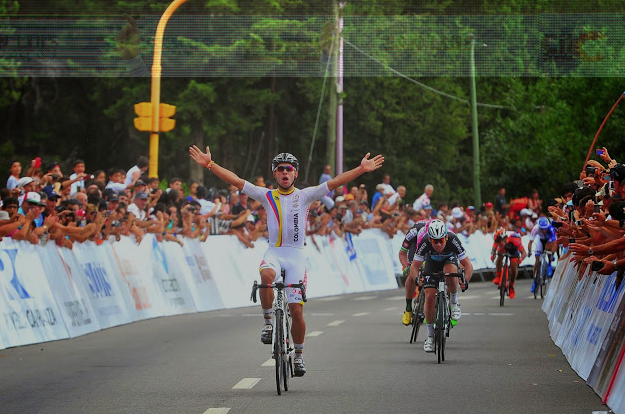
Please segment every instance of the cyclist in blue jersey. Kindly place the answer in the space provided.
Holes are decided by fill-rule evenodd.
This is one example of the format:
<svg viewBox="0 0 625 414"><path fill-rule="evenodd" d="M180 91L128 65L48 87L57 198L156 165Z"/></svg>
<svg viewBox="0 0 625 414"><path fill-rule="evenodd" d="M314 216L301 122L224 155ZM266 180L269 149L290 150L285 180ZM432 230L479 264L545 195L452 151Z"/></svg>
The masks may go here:
<svg viewBox="0 0 625 414"><path fill-rule="evenodd" d="M419 242L410 271L410 279L416 280L420 266L427 261L422 275L427 276L437 272L458 273L461 264L465 271L465 278L468 285L473 273L472 264L458 237L452 233L448 232L446 224L442 220L435 219L430 222L427 229L427 236ZM424 283L426 297L424 308L427 336L424 343L424 350L429 353L434 351L434 331L436 292L436 284ZM450 295L451 311L451 318L455 320L460 319L462 313L457 299L458 278L446 278L447 287ZM465 285L460 286L465 289Z"/></svg>
<svg viewBox="0 0 625 414"><path fill-rule="evenodd" d="M286 273L284 284L295 284L302 280L306 285L306 260L302 250L305 244L306 225L308 208L314 201L322 198L329 192L355 179L364 173L376 170L382 166L384 159L380 154L369 160L370 153L366 154L359 167L343 173L317 186L300 189L294 188L294 182L298 176L299 162L291 153L279 153L272 161L273 177L279 188L273 190L256 186L238 176L233 172L213 162L208 145L205 154L195 145L189 149L191 158L211 171L219 178L243 191L253 199L261 202L268 214L269 247L260 266L261 284L273 284L284 269ZM295 355L293 367L295 376L304 376L306 369L303 358L303 349L306 325L303 316L303 306L301 290L288 288L287 295L292 321L291 331L294 343ZM273 307L274 293L272 289L262 289L260 293L265 325L261 332L261 342L271 345L273 330Z"/></svg>
<svg viewBox="0 0 625 414"><path fill-rule="evenodd" d="M535 273L538 265L541 253L545 250L555 253L556 247L556 242L557 237L555 229L547 217L540 217L536 226L538 229L531 241L530 248L533 244L536 246L535 255L534 274ZM531 290L531 292L534 292L535 286L533 283ZM554 260L554 255L552 253L551 260Z"/></svg>

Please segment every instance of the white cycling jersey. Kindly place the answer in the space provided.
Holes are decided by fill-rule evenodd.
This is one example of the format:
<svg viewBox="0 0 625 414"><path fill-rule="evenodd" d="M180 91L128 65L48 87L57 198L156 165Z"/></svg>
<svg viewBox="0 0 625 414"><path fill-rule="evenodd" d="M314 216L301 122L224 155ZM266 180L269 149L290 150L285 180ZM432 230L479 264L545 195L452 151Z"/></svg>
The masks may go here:
<svg viewBox="0 0 625 414"><path fill-rule="evenodd" d="M306 236L306 226L309 207L313 201L320 199L329 192L327 181L315 187L309 187L301 190L293 187L288 193L279 188L272 190L254 185L245 180L243 191L250 197L261 202L267 212L267 221L269 236L269 245L275 247L292 247L303 248Z"/></svg>

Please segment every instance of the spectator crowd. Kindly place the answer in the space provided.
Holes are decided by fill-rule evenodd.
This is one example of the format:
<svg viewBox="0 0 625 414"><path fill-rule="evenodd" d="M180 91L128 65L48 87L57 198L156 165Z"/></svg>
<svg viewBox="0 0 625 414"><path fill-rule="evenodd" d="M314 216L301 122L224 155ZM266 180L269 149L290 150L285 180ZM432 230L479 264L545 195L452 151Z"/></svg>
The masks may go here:
<svg viewBox="0 0 625 414"><path fill-rule="evenodd" d="M206 240L209 235L234 234L246 247L253 248L255 240L267 238L267 213L260 202L233 187L220 189L207 187L193 181L183 188L183 180L175 177L168 180L167 189L161 189L159 179L147 177L148 159L142 155L129 170L114 168L106 172L98 170L89 175L84 160L74 160L71 174L63 173L57 162L43 166L37 157L23 175L20 163L16 161L8 165L10 174L5 187L0 190L0 236L37 243L53 242L60 246L71 248L73 243L91 240L100 243L112 237L131 236L139 243L145 233L154 233L158 239L182 243L185 237ZM339 188L310 205L307 232L314 242L316 236L343 237L347 234L359 235L364 229L378 228L391 238L398 233L406 233L413 224L422 219L438 218L446 222L450 230L467 235L477 232L492 233L499 227L525 234L531 232L539 217L547 211L535 189L530 196L506 201L505 188L500 189L493 202L487 202L480 206L462 206L458 201L440 202L434 208L432 200L434 185L427 184L422 195L412 202L406 199L407 190L405 185L392 186L390 174L385 174L372 192L363 184ZM616 234L617 230L606 215L609 202L601 200L602 215L578 228L576 224L568 225L562 230L577 236L584 229L594 232ZM609 190L602 174L610 171L592 160L596 175L583 176L580 189L602 187L596 193L608 198L612 191L620 191L620 186L615 190ZM561 201L568 202L579 187L574 183L569 185ZM326 164L318 183L332 179L332 167ZM252 181L255 185L271 188L276 185L259 176ZM548 211L567 217L561 206L553 202ZM620 167L614 160L607 160L612 164L611 170L615 175ZM596 238L579 238L580 244L600 241ZM598 223L606 223L610 231L597 228ZM583 196L574 201L596 202ZM579 213L576 221L591 218ZM300 181L299 187L309 186Z"/></svg>

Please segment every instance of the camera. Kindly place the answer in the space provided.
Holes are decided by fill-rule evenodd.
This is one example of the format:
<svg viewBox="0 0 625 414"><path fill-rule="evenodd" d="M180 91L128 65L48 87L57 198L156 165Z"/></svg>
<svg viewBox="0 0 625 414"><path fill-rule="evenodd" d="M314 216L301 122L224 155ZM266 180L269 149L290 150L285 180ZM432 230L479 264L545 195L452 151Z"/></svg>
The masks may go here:
<svg viewBox="0 0 625 414"><path fill-rule="evenodd" d="M596 168L597 167L587 166L585 170L587 176L594 176Z"/></svg>
<svg viewBox="0 0 625 414"><path fill-rule="evenodd" d="M559 228L563 226L563 223L559 221L554 221L551 223L554 228Z"/></svg>
<svg viewBox="0 0 625 414"><path fill-rule="evenodd" d="M576 222L575 220L575 224L578 226L581 226L585 223L581 220L577 220Z"/></svg>
<svg viewBox="0 0 625 414"><path fill-rule="evenodd" d="M599 213L601 210L601 206L597 204L595 204L593 208L594 213Z"/></svg>
<svg viewBox="0 0 625 414"><path fill-rule="evenodd" d="M188 209L190 212L194 212L196 211L196 207L194 206L189 206Z"/></svg>
<svg viewBox="0 0 625 414"><path fill-rule="evenodd" d="M113 220L115 221L112 221L111 226L114 227L120 227L121 225L121 221L117 220Z"/></svg>
<svg viewBox="0 0 625 414"><path fill-rule="evenodd" d="M569 238L568 241L570 243L575 243L575 238Z"/></svg>
<svg viewBox="0 0 625 414"><path fill-rule="evenodd" d="M598 155L602 155L604 154L604 150L602 149L596 149L596 154Z"/></svg>

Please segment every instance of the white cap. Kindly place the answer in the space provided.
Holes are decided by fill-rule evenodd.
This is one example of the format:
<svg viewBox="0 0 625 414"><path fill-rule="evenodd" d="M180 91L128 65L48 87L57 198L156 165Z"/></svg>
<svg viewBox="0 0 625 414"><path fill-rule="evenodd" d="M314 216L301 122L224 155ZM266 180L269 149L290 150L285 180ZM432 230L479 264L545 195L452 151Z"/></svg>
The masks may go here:
<svg viewBox="0 0 625 414"><path fill-rule="evenodd" d="M28 192L24 200L25 201L29 202L29 203L41 205L41 196L36 192Z"/></svg>
<svg viewBox="0 0 625 414"><path fill-rule="evenodd" d="M452 217L458 219L463 217L464 215L464 214L460 208L461 207L454 207L452 210Z"/></svg>
<svg viewBox="0 0 625 414"><path fill-rule="evenodd" d="M28 177L23 177L19 179L16 185L16 186L21 188L22 187L34 181L35 180L31 177L27 176Z"/></svg>
<svg viewBox="0 0 625 414"><path fill-rule="evenodd" d="M255 221L255 220L254 216L250 214L250 216L249 214L246 220L249 222L250 222L254 223Z"/></svg>
<svg viewBox="0 0 625 414"><path fill-rule="evenodd" d="M345 201L345 197L343 196L339 196L337 197L336 197L335 201L336 203Z"/></svg>
<svg viewBox="0 0 625 414"><path fill-rule="evenodd" d="M532 216L533 212L533 211L527 208L520 210L520 214L523 215Z"/></svg>

